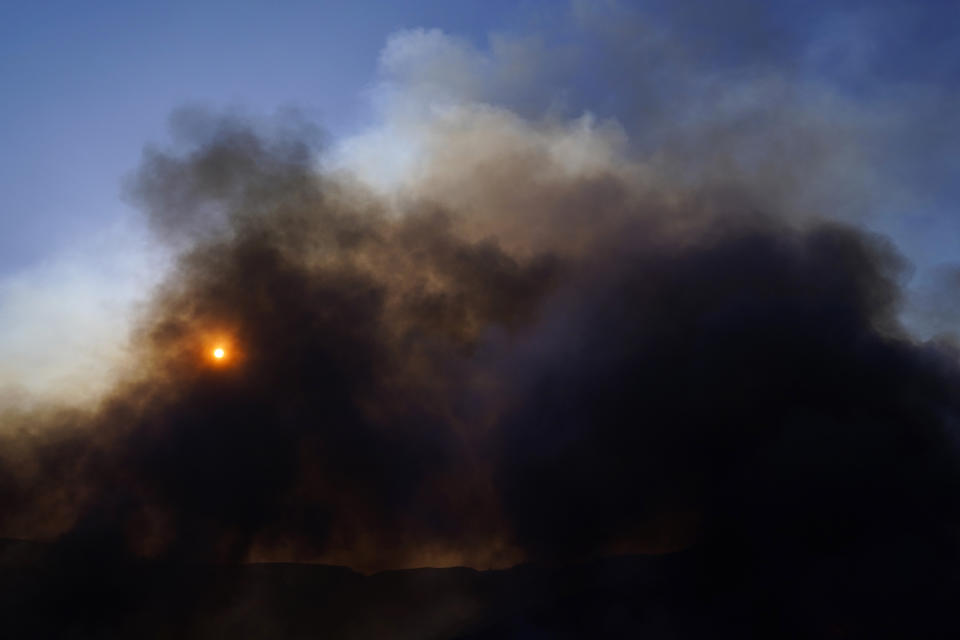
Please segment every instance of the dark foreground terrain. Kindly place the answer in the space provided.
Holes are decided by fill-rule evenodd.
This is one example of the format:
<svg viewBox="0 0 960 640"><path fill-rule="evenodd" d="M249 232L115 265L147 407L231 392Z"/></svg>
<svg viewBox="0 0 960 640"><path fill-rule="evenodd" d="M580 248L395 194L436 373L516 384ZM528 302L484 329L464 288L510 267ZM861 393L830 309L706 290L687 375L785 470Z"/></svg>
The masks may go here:
<svg viewBox="0 0 960 640"><path fill-rule="evenodd" d="M0 610L5 638L347 638L713 638L719 637L800 638L955 637L956 623L948 593L956 593L952 583L905 584L900 593L872 592L858 576L858 593L836 579L815 587L787 580L767 585L757 583L757 576L730 577L727 567L715 567L726 576L722 582L711 577L712 561L701 551L655 556L627 556L599 559L570 566L525 565L502 571L480 571L464 568L389 571L366 576L339 566L272 564L233 566L171 566L111 561L25 542L6 541L0 544ZM879 580L902 567L874 567Z"/></svg>

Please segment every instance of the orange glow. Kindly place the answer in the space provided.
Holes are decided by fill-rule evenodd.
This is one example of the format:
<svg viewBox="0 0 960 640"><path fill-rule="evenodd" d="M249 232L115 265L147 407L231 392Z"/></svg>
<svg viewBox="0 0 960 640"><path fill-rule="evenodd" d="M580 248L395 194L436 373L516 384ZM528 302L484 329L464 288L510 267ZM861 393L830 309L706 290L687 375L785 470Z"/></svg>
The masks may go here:
<svg viewBox="0 0 960 640"><path fill-rule="evenodd" d="M207 364L218 368L237 365L242 357L241 351L237 348L236 344L231 336L222 332L217 332L219 333L202 336L200 346L202 350L200 354Z"/></svg>

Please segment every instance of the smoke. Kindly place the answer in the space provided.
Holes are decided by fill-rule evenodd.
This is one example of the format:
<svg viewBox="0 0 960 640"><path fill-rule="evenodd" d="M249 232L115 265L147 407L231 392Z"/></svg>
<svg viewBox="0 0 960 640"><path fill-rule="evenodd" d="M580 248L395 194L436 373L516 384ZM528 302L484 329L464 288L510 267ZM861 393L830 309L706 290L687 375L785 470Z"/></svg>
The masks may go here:
<svg viewBox="0 0 960 640"><path fill-rule="evenodd" d="M846 108L825 108L823 93L787 101L792 85L766 72L725 89L706 114L671 114L665 96L653 95L646 137L621 117L566 112L554 95L524 94L516 105L494 102L551 63L536 41L498 40L489 54L432 31L397 34L384 53L381 126L321 154L316 130L294 117L265 122L188 110L175 114L171 146L150 148L127 186L160 244L178 258L134 323L126 372L93 406L7 409L0 438L0 531L7 536L54 539L87 557L189 561L300 560L345 564L365 570L428 565L507 566L523 560L568 561L605 553L705 550L704 582L723 582L731 597L772 599L796 612L873 593L877 600L945 593L956 577L960 407L960 355L949 340L921 342L900 323L909 265L889 240L857 224L871 201L873 165L860 163ZM214 345L226 345L230 357L219 365L207 356ZM700 95L713 95L730 72L724 70ZM661 41L653 29L637 57ZM689 97L692 86L678 80L678 95Z"/></svg>
<svg viewBox="0 0 960 640"><path fill-rule="evenodd" d="M129 314L149 296L150 289L162 274L163 257L152 247L152 239L142 230L118 225L73 243L70 250L34 267L0 279L0 393L4 404L48 404L52 399L82 406L107 391L123 370Z"/></svg>
<svg viewBox="0 0 960 640"><path fill-rule="evenodd" d="M946 347L914 342L897 323L902 260L883 239L834 222L799 222L744 208L750 199L734 190L689 194L630 180L632 169L609 159L572 165L563 153L566 135L600 136L581 120L557 134L528 130L502 113L475 114L474 129L449 131L449 152L474 147L461 173L444 154L422 179L438 197L387 204L360 186L316 171L307 138L266 133L234 116L222 120L180 113L178 138L190 127L204 134L178 148L150 150L130 186L158 236L181 248L180 258L137 325L132 346L136 369L91 411L10 414L4 450L4 529L9 535L54 535L147 557L234 561L250 558L321 559L367 568L453 562L485 566L532 558L568 558L620 549L663 550L721 538L754 548L785 545L839 551L864 538L893 543L940 535L955 523L958 356ZM207 352L225 340L232 356L223 367L210 363Z"/></svg>

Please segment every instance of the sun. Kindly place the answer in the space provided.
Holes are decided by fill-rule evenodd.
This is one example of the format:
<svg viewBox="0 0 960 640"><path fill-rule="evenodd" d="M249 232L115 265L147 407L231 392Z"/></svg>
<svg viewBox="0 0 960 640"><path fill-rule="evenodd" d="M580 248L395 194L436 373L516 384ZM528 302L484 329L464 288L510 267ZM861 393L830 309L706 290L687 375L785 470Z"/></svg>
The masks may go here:
<svg viewBox="0 0 960 640"><path fill-rule="evenodd" d="M242 358L242 349L239 349L236 342L232 336L222 332L212 333L201 337L197 354L207 366L212 366L218 369L226 367L231 367L239 363L238 358Z"/></svg>

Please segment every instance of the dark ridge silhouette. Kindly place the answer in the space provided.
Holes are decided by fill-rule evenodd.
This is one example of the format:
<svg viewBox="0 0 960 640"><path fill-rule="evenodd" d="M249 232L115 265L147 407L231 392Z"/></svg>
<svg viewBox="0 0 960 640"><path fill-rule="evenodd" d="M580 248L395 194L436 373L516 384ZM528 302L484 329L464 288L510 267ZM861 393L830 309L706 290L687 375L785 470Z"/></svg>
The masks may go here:
<svg viewBox="0 0 960 640"><path fill-rule="evenodd" d="M954 617L952 597L936 598L936 593L956 593L957 579L938 584L934 576L905 586L897 602L885 601L879 593L845 593L843 584L802 585L811 593L796 592L794 601L725 572L710 572L717 560L701 550L654 556L619 556L563 565L527 564L505 570L480 571L464 568L387 571L365 576L344 567L295 564L218 565L106 564L67 559L48 548L46 557L0 566L0 587L5 595L0 608L6 633L19 638L312 638L351 639L634 638L861 638L950 637L960 629ZM888 561L868 570L878 574L894 569ZM923 564L925 553L919 550L914 560ZM811 610L811 597L821 602ZM782 576L784 583L800 576Z"/></svg>

